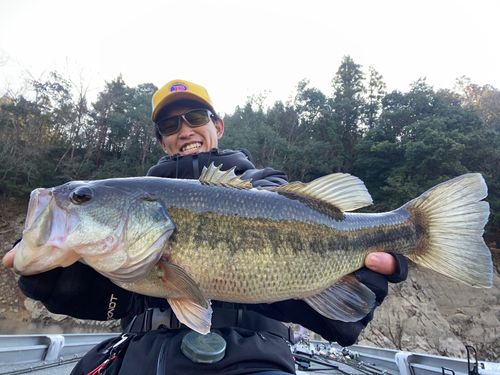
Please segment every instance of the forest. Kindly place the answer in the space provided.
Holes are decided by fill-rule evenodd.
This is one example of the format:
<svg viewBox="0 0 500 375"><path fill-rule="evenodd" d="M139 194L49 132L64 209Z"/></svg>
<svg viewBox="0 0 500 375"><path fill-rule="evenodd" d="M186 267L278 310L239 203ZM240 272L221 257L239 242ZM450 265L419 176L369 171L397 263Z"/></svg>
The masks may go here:
<svg viewBox="0 0 500 375"><path fill-rule="evenodd" d="M411 84L409 92L387 91L382 75L370 66L367 72L349 56L345 55L331 81L333 95L328 96L310 85L307 78L297 83L296 90L287 102L277 101L271 106L264 105L265 94L250 97L230 114L224 114L225 133L219 144L220 149L246 148L252 153L256 167L272 167L286 172L290 180L307 182L329 173L342 172L353 174L364 181L375 202L367 211L382 212L396 208L435 185L464 173L482 173L488 185L491 214L486 230L486 241L498 242L500 234L500 90L490 85L476 85L468 77L458 77L454 89L435 89L422 78ZM56 186L71 180L89 180L122 177L143 176L164 154L154 136L154 125L151 120L151 98L157 87L151 82L128 88L121 75L106 84L93 103L89 102L86 88L53 71L43 79L29 79L21 93L8 92L0 98L0 195L27 197L34 188Z"/></svg>

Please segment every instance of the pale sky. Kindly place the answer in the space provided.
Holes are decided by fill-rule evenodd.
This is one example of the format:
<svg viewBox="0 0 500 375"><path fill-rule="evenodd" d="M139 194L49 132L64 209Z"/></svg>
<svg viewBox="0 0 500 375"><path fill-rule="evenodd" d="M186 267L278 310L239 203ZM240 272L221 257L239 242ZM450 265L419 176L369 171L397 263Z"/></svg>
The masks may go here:
<svg viewBox="0 0 500 375"><path fill-rule="evenodd" d="M300 80L308 78L313 86L330 95L331 83L344 55L350 55L367 73L370 64L383 76L389 90L408 91L411 83L424 76L434 88L453 88L456 78L465 75L479 85L490 84L500 89L500 0L340 1L291 0L169 1L116 1L0 0L0 55L9 58L6 64L0 64L0 97L8 88L17 86L23 70L28 69L34 77L55 70L77 81L81 71L95 95L103 86L121 73L126 84L131 87L150 82L160 87L172 79L183 79L201 84L207 88L217 111L231 113L237 105L243 105L248 95L269 92L268 106L278 99L287 100Z"/></svg>

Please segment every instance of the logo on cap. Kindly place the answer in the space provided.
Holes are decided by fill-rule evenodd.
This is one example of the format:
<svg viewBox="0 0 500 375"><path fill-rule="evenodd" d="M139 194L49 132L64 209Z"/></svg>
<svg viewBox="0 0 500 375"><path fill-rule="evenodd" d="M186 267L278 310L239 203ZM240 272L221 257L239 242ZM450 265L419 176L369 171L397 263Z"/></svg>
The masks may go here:
<svg viewBox="0 0 500 375"><path fill-rule="evenodd" d="M182 84L176 84L172 86L171 85L170 92L184 91L187 91L187 86L186 86Z"/></svg>

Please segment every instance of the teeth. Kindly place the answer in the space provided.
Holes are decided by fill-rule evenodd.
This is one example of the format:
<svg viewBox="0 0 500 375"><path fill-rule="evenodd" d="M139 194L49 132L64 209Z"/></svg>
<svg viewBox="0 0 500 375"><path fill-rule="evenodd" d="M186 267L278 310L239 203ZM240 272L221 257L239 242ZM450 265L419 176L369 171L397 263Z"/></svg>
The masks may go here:
<svg viewBox="0 0 500 375"><path fill-rule="evenodd" d="M200 147L201 147L201 143L194 143L189 145L188 145L181 150L184 152L188 152L196 149Z"/></svg>

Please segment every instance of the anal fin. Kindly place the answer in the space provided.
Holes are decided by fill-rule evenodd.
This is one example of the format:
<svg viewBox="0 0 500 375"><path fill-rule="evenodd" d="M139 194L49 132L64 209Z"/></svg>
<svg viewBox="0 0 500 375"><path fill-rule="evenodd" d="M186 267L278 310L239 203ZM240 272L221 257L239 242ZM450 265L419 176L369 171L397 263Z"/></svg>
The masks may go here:
<svg viewBox="0 0 500 375"><path fill-rule="evenodd" d="M368 314L375 305L375 294L367 287L358 281L353 274L348 274L324 291L313 296L303 298L311 307L324 316L330 319L339 320L345 322L355 322L360 320Z"/></svg>

